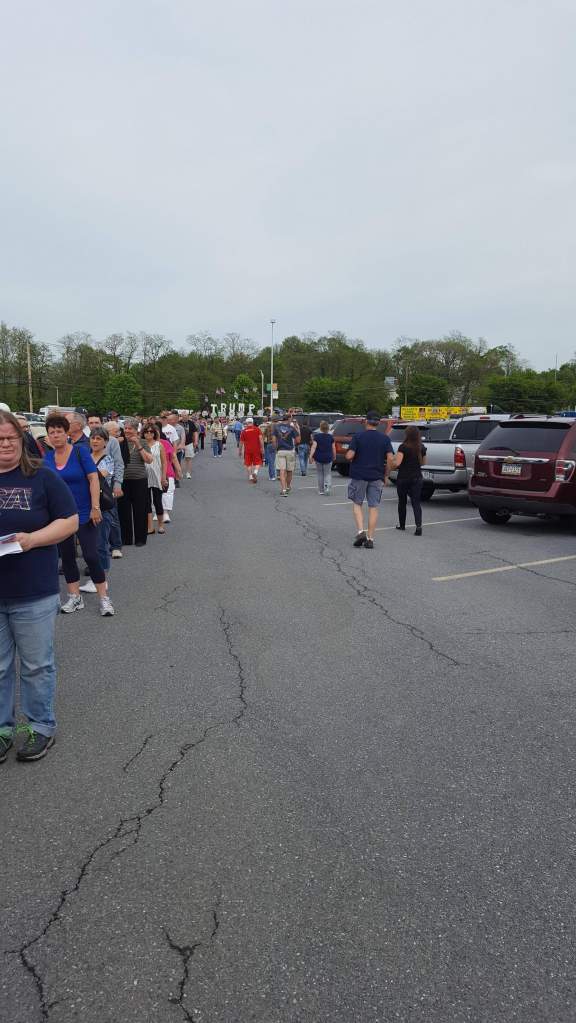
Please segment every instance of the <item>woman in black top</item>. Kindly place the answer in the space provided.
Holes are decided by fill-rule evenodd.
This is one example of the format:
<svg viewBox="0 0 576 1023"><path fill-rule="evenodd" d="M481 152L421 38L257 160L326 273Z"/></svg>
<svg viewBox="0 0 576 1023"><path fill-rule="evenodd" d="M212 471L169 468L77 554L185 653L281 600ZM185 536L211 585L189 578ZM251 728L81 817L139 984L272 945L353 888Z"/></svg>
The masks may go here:
<svg viewBox="0 0 576 1023"><path fill-rule="evenodd" d="M405 530L407 503L408 494L410 496L416 527L415 536L422 536L422 513L420 500L423 481L421 469L426 460L426 447L422 444L420 432L418 426L407 426L405 433L404 441L399 447L392 466L398 470L396 483L398 498L398 510L399 524L396 528L400 530Z"/></svg>

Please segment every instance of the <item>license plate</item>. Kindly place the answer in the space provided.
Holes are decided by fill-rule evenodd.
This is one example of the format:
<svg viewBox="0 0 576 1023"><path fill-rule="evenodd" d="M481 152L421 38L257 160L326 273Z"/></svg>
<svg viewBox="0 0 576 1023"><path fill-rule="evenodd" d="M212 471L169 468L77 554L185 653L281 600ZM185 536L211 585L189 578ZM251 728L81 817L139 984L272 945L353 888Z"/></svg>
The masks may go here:
<svg viewBox="0 0 576 1023"><path fill-rule="evenodd" d="M433 475L431 471L422 470L422 476L424 479L431 480L433 479Z"/></svg>
<svg viewBox="0 0 576 1023"><path fill-rule="evenodd" d="M522 466L519 464L513 464L503 463L501 469L502 475L520 476L522 471Z"/></svg>

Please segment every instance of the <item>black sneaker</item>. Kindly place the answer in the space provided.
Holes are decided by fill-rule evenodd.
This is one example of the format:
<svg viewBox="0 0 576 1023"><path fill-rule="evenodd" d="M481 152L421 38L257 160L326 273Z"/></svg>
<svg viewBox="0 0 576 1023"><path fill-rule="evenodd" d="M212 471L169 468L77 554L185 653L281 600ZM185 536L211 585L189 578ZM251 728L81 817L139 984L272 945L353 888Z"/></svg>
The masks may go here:
<svg viewBox="0 0 576 1023"><path fill-rule="evenodd" d="M372 538L367 537L364 542L364 547L368 549L373 549L374 547L374 542Z"/></svg>
<svg viewBox="0 0 576 1023"><path fill-rule="evenodd" d="M13 745L13 741L11 735L0 734L0 763L4 763L7 758L9 752Z"/></svg>
<svg viewBox="0 0 576 1023"><path fill-rule="evenodd" d="M19 761L35 761L44 757L55 741L54 736L46 736L36 732L32 729L27 729L28 737L23 745L17 752L16 756Z"/></svg>
<svg viewBox="0 0 576 1023"><path fill-rule="evenodd" d="M353 546L358 548L364 545L367 538L365 531L360 531L357 535L353 542Z"/></svg>

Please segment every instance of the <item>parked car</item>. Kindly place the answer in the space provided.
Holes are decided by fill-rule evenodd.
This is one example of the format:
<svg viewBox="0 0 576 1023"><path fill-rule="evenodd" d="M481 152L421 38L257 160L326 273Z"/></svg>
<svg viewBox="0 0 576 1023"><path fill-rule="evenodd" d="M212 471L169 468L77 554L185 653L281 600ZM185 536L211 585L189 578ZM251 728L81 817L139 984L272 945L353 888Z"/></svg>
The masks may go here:
<svg viewBox="0 0 576 1023"><path fill-rule="evenodd" d="M430 428L427 433L421 426L423 440L427 446L426 464L422 471L424 479L421 499L425 501L430 500L436 490L442 490L454 493L467 490L473 466L475 453L483 439L488 436L499 422L510 419L508 412L499 414L464 416L458 419L428 424ZM393 435L399 427L399 423L394 428ZM395 474L391 474L391 479L395 479Z"/></svg>
<svg viewBox="0 0 576 1023"><path fill-rule="evenodd" d="M342 412L300 412L293 415L293 419L301 426L306 425L313 431L318 429L322 421L326 421L331 425L345 417Z"/></svg>
<svg viewBox="0 0 576 1023"><path fill-rule="evenodd" d="M535 416L528 418L512 418L506 422L501 422L481 444L476 454L474 470L470 483L470 498L485 522L495 525L505 524L513 514L550 517L570 517L576 521L576 418Z"/></svg>
<svg viewBox="0 0 576 1023"><path fill-rule="evenodd" d="M356 433L365 431L365 416L346 416L335 423L330 432L335 442L336 454L335 466L340 475L348 477L350 470L350 464L346 459L346 453L349 449L352 438ZM377 428L381 432L388 432L391 422L390 418L383 418Z"/></svg>

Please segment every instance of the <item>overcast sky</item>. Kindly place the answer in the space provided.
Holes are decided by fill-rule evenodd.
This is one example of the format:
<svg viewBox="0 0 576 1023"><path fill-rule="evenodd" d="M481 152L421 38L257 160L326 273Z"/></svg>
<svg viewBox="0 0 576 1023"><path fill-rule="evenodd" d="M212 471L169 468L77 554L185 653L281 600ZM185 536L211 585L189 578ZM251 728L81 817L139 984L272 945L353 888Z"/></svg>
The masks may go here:
<svg viewBox="0 0 576 1023"><path fill-rule="evenodd" d="M512 343L538 369L569 358L576 348L576 221L575 0L231 0L116 0L86 4L65 0L22 0L6 9L2 22L0 180L3 209L0 227L0 317L52 343L68 331L87 330L97 337L125 329L162 332L181 345L188 333L204 329L218 335L233 329L266 345L271 316L277 319L277 336L338 328L372 346L389 346L400 335L430 339L454 329L495 344Z"/></svg>

